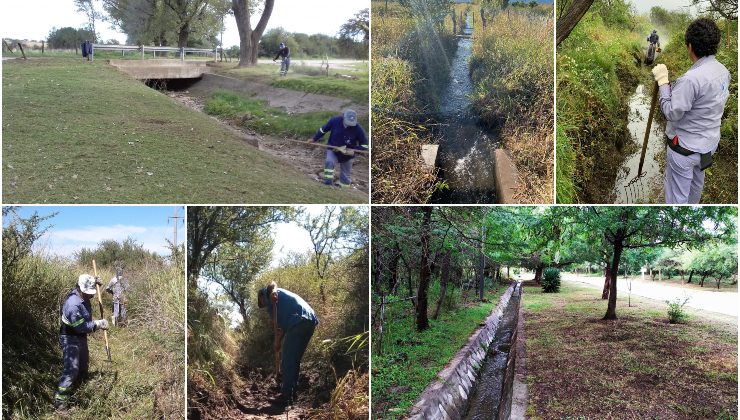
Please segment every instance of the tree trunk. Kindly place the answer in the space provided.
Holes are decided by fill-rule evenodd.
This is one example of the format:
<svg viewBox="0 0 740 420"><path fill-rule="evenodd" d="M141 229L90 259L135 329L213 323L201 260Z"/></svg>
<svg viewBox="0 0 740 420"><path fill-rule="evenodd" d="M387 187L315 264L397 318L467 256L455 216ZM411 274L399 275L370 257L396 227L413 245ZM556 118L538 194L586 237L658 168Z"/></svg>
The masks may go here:
<svg viewBox="0 0 740 420"><path fill-rule="evenodd" d="M431 275L429 263L429 249L431 216L432 208L426 205L423 209L424 216L421 228L421 246L420 275L419 286L417 295L416 316L417 331L425 331L429 326L427 310L428 304L428 298L427 293Z"/></svg>
<svg viewBox="0 0 740 420"><path fill-rule="evenodd" d="M608 305L607 311L603 319L606 320L616 320L617 289L618 269L623 249L622 239L618 237L615 241L614 246L614 251L611 269L610 285Z"/></svg>
<svg viewBox="0 0 740 420"><path fill-rule="evenodd" d="M232 0L232 7L237 25L240 41L239 67L255 66L257 62L257 54L259 47L259 41L265 29L273 9L275 0L265 0L264 9L257 26L252 30L250 19L250 0Z"/></svg>
<svg viewBox="0 0 740 420"><path fill-rule="evenodd" d="M445 298L449 279L450 267L450 256L451 252L447 251L443 257L441 270L440 283L440 295L438 299L433 317L434 321L439 317L440 310Z"/></svg>
<svg viewBox="0 0 740 420"><path fill-rule="evenodd" d="M720 289L721 277L718 277L716 280L718 290Z"/></svg>
<svg viewBox="0 0 740 420"><path fill-rule="evenodd" d="M190 30L189 25L184 25L186 26L181 27L178 33L178 48L186 48L188 42Z"/></svg>
<svg viewBox="0 0 740 420"><path fill-rule="evenodd" d="M610 278L611 280L611 267L609 263L606 264L605 273L605 277L604 284L602 292L602 299L605 300L609 298L609 292L611 283Z"/></svg>
<svg viewBox="0 0 740 420"><path fill-rule="evenodd" d="M534 280L538 286L541 282L542 275L544 267L541 263L540 265L537 266L535 272L535 276Z"/></svg>
<svg viewBox="0 0 740 420"><path fill-rule="evenodd" d="M688 283L692 283L692 279L694 272L694 270L690 270L689 278L687 282Z"/></svg>
<svg viewBox="0 0 740 420"><path fill-rule="evenodd" d="M702 274L701 280L700 283L700 287L703 287L705 279L707 276L707 274Z"/></svg>
<svg viewBox="0 0 740 420"><path fill-rule="evenodd" d="M564 16L557 21L556 46L557 46L568 37L571 32L588 10L592 4L594 0L573 0L573 3Z"/></svg>

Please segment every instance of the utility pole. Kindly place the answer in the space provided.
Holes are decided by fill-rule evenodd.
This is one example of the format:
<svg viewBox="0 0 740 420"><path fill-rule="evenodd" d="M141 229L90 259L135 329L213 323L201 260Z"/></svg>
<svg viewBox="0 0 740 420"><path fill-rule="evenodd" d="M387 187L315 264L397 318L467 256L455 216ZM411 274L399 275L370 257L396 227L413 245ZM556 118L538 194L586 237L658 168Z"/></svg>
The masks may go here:
<svg viewBox="0 0 740 420"><path fill-rule="evenodd" d="M175 251L175 249L176 251L178 246L177 243L177 229L178 219L184 219L184 217L182 216L178 216L178 207L174 207L174 215L169 217L168 219L173 219L173 255L174 257Z"/></svg>

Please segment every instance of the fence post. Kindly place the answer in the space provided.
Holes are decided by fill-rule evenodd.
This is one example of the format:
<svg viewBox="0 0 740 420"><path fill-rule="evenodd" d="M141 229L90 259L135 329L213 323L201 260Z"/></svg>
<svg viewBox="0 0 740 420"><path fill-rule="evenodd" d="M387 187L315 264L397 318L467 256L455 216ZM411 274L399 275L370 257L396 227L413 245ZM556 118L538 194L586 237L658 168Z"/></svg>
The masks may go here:
<svg viewBox="0 0 740 420"><path fill-rule="evenodd" d="M185 49L186 48L182 47L180 49L180 57L181 61L184 61L185 57Z"/></svg>
<svg viewBox="0 0 740 420"><path fill-rule="evenodd" d="M25 59L27 59L24 52L22 45L19 41L18 43L18 46L25 61Z"/></svg>
<svg viewBox="0 0 740 420"><path fill-rule="evenodd" d="M41 49L42 55L44 54L45 46L45 42L46 41L42 40L42 44Z"/></svg>
<svg viewBox="0 0 740 420"><path fill-rule="evenodd" d="M142 43L141 48L141 59L144 60L144 55L145 53L144 46Z"/></svg>
<svg viewBox="0 0 740 420"><path fill-rule="evenodd" d="M93 60L94 62L94 53L95 49L92 43L90 45L90 50L89 55L91 63Z"/></svg>

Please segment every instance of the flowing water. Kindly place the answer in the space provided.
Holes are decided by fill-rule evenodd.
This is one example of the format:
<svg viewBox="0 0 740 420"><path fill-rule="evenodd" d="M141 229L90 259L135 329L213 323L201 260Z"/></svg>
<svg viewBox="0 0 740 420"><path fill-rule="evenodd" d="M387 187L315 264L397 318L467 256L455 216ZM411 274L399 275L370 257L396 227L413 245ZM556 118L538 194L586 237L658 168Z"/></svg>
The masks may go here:
<svg viewBox="0 0 740 420"><path fill-rule="evenodd" d="M514 291L501 319L493 340L470 399L468 411L464 419L469 420L492 420L497 418L502 396L507 359L510 351L512 335L517 325L517 318L519 302L521 295L521 286L518 286Z"/></svg>
<svg viewBox="0 0 740 420"><path fill-rule="evenodd" d="M658 122L656 116L660 111L657 103L649 139L641 176L637 178L641 151L645 133L652 93L643 85L639 85L629 101L629 116L628 125L631 141L635 143L638 147L636 152L626 158L618 172L613 192L615 197L615 204L645 203L653 201L656 191L660 191L662 180L661 172L656 156L665 149L664 129Z"/></svg>
<svg viewBox="0 0 740 420"><path fill-rule="evenodd" d="M495 147L493 139L478 125L478 121L470 108L470 97L475 90L470 76L468 63L472 50L472 38L460 38L456 54L451 63L450 82L440 97L442 125L440 142L436 164L439 169L439 178L445 181L450 188L436 192L433 201L437 203L495 203L495 195L494 168L491 154ZM466 27L463 31L465 35L471 35L473 30L470 22L471 18L468 14Z"/></svg>

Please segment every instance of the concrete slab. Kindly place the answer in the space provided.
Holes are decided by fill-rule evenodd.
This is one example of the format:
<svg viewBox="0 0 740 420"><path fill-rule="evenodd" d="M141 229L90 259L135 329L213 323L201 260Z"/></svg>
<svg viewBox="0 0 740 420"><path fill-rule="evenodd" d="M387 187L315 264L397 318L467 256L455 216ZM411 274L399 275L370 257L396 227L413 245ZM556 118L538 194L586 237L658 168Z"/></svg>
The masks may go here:
<svg viewBox="0 0 740 420"><path fill-rule="evenodd" d="M158 60L153 59L149 60L109 60L109 63L123 72L137 79L143 80L150 79L194 79L202 77L205 74L210 72L206 62L200 61Z"/></svg>
<svg viewBox="0 0 740 420"><path fill-rule="evenodd" d="M435 167L437 154L439 145L422 145L421 155L424 162L425 166L432 169Z"/></svg>
<svg viewBox="0 0 740 420"><path fill-rule="evenodd" d="M496 190L499 204L515 204L516 202L514 195L518 187L520 182L517 169L508 153L505 149L497 149L492 152L492 156L494 161Z"/></svg>

